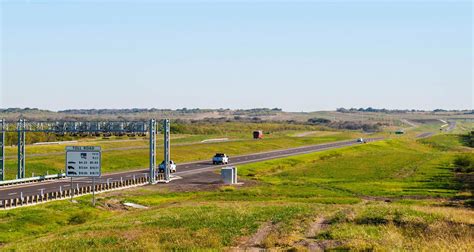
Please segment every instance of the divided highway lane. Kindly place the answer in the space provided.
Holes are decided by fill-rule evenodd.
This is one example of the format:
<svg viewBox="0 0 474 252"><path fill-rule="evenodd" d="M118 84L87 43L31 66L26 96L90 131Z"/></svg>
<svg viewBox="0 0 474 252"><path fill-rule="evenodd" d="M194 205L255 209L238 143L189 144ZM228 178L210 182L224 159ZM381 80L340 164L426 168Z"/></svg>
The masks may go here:
<svg viewBox="0 0 474 252"><path fill-rule="evenodd" d="M448 121L449 126L448 127L446 131L449 132L453 131L456 127L456 121Z"/></svg>
<svg viewBox="0 0 474 252"><path fill-rule="evenodd" d="M431 132L424 132L426 133L422 133L416 136L416 138L421 139L421 138L425 138L433 136L435 133Z"/></svg>
<svg viewBox="0 0 474 252"><path fill-rule="evenodd" d="M416 136L416 138L427 138L432 136L436 134L435 132L425 132ZM448 121L448 129L447 127L446 132L450 132L454 130L456 127L456 121Z"/></svg>
<svg viewBox="0 0 474 252"><path fill-rule="evenodd" d="M316 145L300 147L282 150L278 150L260 153L230 157L230 165L235 165L255 162L284 157L338 148L360 144L355 140L343 141ZM70 179L58 179L60 180L45 181L29 184L5 186L0 188L0 200L10 199L35 195L42 193L57 192L61 190L68 190L71 186ZM207 161L201 161L189 163L177 164L177 172L173 174L185 180L187 176L194 174L216 169L228 165L212 165L211 160ZM148 169L144 169L110 174L104 174L100 179L96 179L95 184L106 184L109 182L119 181L132 178L134 177L138 179L148 176ZM73 180L72 188L80 188L90 186L93 180L86 178L77 178ZM371 138L366 140L370 142L381 140L384 138ZM210 159L211 157L213 153L210 153Z"/></svg>

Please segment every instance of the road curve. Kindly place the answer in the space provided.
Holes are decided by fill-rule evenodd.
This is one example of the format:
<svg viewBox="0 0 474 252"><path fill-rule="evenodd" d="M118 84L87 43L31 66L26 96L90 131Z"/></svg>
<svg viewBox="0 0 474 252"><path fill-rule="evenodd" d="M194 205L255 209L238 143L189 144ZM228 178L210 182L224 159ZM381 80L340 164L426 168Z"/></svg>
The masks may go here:
<svg viewBox="0 0 474 252"><path fill-rule="evenodd" d="M303 154L350 146L361 144L354 140L342 141L294 148L237 156L230 157L231 165L235 165L256 162L273 159ZM35 183L6 186L0 187L0 201L7 199L37 195L41 193L58 192L61 190L67 190L71 187L71 183L70 179L61 179L59 180L43 181ZM212 165L212 161L202 161L179 164L175 175L185 178L193 174L205 172L222 167L224 165ZM96 180L95 184L106 184L107 182L120 181L122 179L139 178L148 176L148 169L135 170L117 173L106 174ZM80 188L92 185L92 180L88 178L77 178L73 180L72 188ZM381 140L384 138L370 138L366 141L371 142Z"/></svg>

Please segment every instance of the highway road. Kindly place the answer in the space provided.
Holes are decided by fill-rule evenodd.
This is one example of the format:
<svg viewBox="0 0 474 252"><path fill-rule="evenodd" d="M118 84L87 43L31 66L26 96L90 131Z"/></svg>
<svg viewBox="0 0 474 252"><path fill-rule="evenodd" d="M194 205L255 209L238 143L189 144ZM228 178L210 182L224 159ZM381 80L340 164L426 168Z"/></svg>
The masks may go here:
<svg viewBox="0 0 474 252"><path fill-rule="evenodd" d="M230 165L212 165L211 158L214 153L210 153L209 161L202 161L179 164L177 166L177 172L173 174L181 178L180 184L186 183L186 180L196 175L215 170L221 167L255 162L284 157L315 152L360 144L355 140L350 140L346 141L342 141L302 147L252 154L230 157ZM13 185L0 187L0 200L10 199L36 195L41 193L58 192L61 190L68 190L71 186L70 179L62 179L36 182L36 183ZM100 178L96 179L95 184L105 184L108 182L121 181L121 179L142 178L148 176L148 169L135 170L117 173L105 174ZM74 178L72 185L73 188L80 188L92 185L92 180L88 178ZM381 140L383 138L368 138L367 141L370 142ZM174 183L172 180L170 183Z"/></svg>
<svg viewBox="0 0 474 252"><path fill-rule="evenodd" d="M456 127L456 121L448 121L449 126L448 127L446 131L449 132L453 131Z"/></svg>
<svg viewBox="0 0 474 252"><path fill-rule="evenodd" d="M456 121L448 121L448 126L446 130L446 132L450 132L454 130L456 126ZM434 133L436 132L425 132L416 136L416 138L425 138L430 137L436 134Z"/></svg>
<svg viewBox="0 0 474 252"><path fill-rule="evenodd" d="M430 137L434 135L436 133L432 132L425 132L423 133L422 133L416 136L416 138L420 138L418 139Z"/></svg>

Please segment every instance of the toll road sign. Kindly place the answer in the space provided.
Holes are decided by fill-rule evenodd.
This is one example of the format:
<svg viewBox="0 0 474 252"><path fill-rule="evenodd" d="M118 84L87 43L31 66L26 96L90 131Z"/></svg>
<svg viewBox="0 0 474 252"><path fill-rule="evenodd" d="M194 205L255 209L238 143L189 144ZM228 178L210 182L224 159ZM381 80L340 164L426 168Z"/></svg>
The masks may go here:
<svg viewBox="0 0 474 252"><path fill-rule="evenodd" d="M97 146L66 146L66 177L101 177L101 148Z"/></svg>

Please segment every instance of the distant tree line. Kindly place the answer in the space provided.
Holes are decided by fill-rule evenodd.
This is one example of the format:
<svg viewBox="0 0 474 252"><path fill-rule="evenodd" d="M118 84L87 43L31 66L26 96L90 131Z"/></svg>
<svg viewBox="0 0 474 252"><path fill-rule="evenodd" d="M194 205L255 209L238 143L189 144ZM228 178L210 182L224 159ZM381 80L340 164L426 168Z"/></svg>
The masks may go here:
<svg viewBox="0 0 474 252"><path fill-rule="evenodd" d="M169 109L160 109L152 108L150 109L134 108L131 109L76 109L62 110L57 112L60 113L69 114L92 115L109 115L126 114L149 113L160 113L167 112L190 113L202 113L214 111L207 109L198 109L200 108L190 109L184 108L175 110Z"/></svg>
<svg viewBox="0 0 474 252"><path fill-rule="evenodd" d="M48 110L43 110L36 108L31 108L25 107L27 108L0 108L0 113L30 113L47 112L53 112Z"/></svg>
<svg viewBox="0 0 474 252"><path fill-rule="evenodd" d="M431 112L435 113L442 112L466 112L466 114L470 114L474 113L474 110L453 110L435 109L432 111L421 110L413 109L403 109L405 110L397 109L386 109L384 108L380 109L369 107L367 108L348 108L350 109L342 108L337 108L336 111L338 112L345 113L366 112L388 113L405 113L426 112Z"/></svg>
<svg viewBox="0 0 474 252"><path fill-rule="evenodd" d="M68 135L57 135L53 133L35 132L30 132L26 133L26 144L31 144L41 142L67 141L72 140L78 138ZM6 146L10 146L17 145L18 141L18 134L15 132L8 132L6 133L5 134L5 144Z"/></svg>
<svg viewBox="0 0 474 252"><path fill-rule="evenodd" d="M234 110L221 108L217 109L207 109L193 108L189 109L185 107L180 109L172 110L173 109L142 108L120 109L73 109L61 110L56 113L66 114L83 115L109 115L126 114L149 113L171 112L184 113L197 113L220 112L229 112L233 114L239 115L244 114L269 114L278 112L282 112L282 108L263 108L241 109ZM42 112L55 113L55 112L47 110L42 110L35 108L6 108L4 109L0 108L0 113L19 113Z"/></svg>

